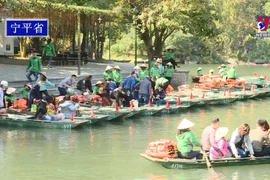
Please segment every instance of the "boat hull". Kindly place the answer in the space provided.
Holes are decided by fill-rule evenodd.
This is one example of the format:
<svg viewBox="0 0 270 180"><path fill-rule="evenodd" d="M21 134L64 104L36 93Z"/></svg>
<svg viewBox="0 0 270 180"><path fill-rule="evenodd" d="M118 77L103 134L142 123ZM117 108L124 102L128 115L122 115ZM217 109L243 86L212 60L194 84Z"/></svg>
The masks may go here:
<svg viewBox="0 0 270 180"><path fill-rule="evenodd" d="M91 125L96 123L107 119L108 117L108 115L95 115L94 117L88 116L83 115L83 116L78 117L74 117L74 120L86 120L89 122L87 123Z"/></svg>
<svg viewBox="0 0 270 180"><path fill-rule="evenodd" d="M202 160L197 160L177 159L179 158L173 159L168 159L170 158L165 159L161 159L153 158L145 154L140 154L141 156L150 161L153 162L157 163L168 169L203 169L207 168L207 166L206 161ZM219 167L236 166L251 165L266 164L270 164L270 157L258 157L254 160L249 159L251 158L245 158L239 159L231 158L227 158L216 160L211 161L212 168L213 167Z"/></svg>

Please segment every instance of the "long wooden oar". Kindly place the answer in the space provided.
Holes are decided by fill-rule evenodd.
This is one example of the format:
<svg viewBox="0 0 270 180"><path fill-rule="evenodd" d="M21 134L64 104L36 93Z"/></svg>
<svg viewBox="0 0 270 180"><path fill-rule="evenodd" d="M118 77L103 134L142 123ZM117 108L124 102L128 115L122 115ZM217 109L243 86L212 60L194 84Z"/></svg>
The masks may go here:
<svg viewBox="0 0 270 180"><path fill-rule="evenodd" d="M208 158L208 157L203 149L201 147L201 149L203 153L204 158L206 162L208 169L212 168L212 166Z"/></svg>

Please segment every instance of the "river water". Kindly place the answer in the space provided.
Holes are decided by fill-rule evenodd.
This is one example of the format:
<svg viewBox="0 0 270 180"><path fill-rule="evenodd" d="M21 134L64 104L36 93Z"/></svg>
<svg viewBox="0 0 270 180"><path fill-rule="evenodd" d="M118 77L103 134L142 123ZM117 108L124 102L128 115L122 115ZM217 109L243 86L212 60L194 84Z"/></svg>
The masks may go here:
<svg viewBox="0 0 270 180"><path fill-rule="evenodd" d="M14 128L0 127L0 179L3 180L44 180L50 179L53 180L76 180L93 179L101 180L105 179L120 180L175 180L204 179L230 179L237 180L270 179L268 172L270 165L263 165L234 167L214 168L214 172L206 169L182 170L178 170L166 169L142 158L138 155L146 150L149 142L162 138L166 138L175 140L176 129L179 123L184 117L196 123L192 130L198 139L200 139L202 131L208 125L213 117L219 117L221 120L221 126L229 127L230 130L226 138L242 123L246 122L250 124L251 128L255 128L255 123L258 118L264 118L270 121L269 116L270 98L259 99L240 102L240 101L224 106L211 106L192 108L174 115L166 115L140 118L101 123L91 127L75 130L58 130ZM236 69L239 76L245 75L262 74L270 77L269 67L255 66L243 66ZM190 75L194 74L199 66L195 65L185 65L180 68L190 70ZM216 69L217 65L202 65L205 72L212 68Z"/></svg>

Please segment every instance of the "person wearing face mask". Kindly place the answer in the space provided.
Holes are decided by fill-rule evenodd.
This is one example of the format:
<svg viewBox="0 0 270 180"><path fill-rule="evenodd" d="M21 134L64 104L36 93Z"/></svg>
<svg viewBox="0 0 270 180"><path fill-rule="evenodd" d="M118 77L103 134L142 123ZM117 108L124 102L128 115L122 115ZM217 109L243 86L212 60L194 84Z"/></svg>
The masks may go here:
<svg viewBox="0 0 270 180"><path fill-rule="evenodd" d="M26 76L30 83L31 82L32 82L31 76L34 75L36 81L38 79L38 75L41 71L42 65L41 66L41 61L40 57L37 57L36 50L34 49L32 49L31 53L31 57L29 59L28 65L26 71L27 72Z"/></svg>

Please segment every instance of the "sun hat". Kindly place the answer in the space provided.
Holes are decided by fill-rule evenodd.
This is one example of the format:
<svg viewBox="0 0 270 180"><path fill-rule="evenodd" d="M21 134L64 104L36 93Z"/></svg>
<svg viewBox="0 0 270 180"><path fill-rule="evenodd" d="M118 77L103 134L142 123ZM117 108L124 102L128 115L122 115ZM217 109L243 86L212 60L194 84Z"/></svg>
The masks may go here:
<svg viewBox="0 0 270 180"><path fill-rule="evenodd" d="M141 68L137 65L132 69L136 70L140 70Z"/></svg>
<svg viewBox="0 0 270 180"><path fill-rule="evenodd" d="M113 67L108 65L105 69L105 71L111 70Z"/></svg>
<svg viewBox="0 0 270 180"><path fill-rule="evenodd" d="M102 84L104 83L101 81L97 81L95 85Z"/></svg>
<svg viewBox="0 0 270 180"><path fill-rule="evenodd" d="M214 72L213 68L212 70L211 68L209 72Z"/></svg>
<svg viewBox="0 0 270 180"><path fill-rule="evenodd" d="M121 68L117 65L118 66L114 66L114 69L117 69L121 71Z"/></svg>
<svg viewBox="0 0 270 180"><path fill-rule="evenodd" d="M215 133L215 137L219 139L227 135L228 131L229 131L227 127L221 127L217 129Z"/></svg>
<svg viewBox="0 0 270 180"><path fill-rule="evenodd" d="M6 94L11 94L16 91L16 88L10 88L10 87L6 90Z"/></svg>
<svg viewBox="0 0 270 180"><path fill-rule="evenodd" d="M221 67L226 67L226 65L222 64L221 63Z"/></svg>
<svg viewBox="0 0 270 180"><path fill-rule="evenodd" d="M2 82L1 80L1 85L8 87L6 86L8 86L8 82L4 80Z"/></svg>
<svg viewBox="0 0 270 180"><path fill-rule="evenodd" d="M146 64L143 64L139 66L142 68L146 68L147 67Z"/></svg>
<svg viewBox="0 0 270 180"><path fill-rule="evenodd" d="M46 73L47 72L41 72L38 74L45 76L43 77L47 78Z"/></svg>
<svg viewBox="0 0 270 180"><path fill-rule="evenodd" d="M218 69L221 69L221 66L219 66Z"/></svg>
<svg viewBox="0 0 270 180"><path fill-rule="evenodd" d="M172 64L173 63L169 62L165 65L172 66Z"/></svg>
<svg viewBox="0 0 270 180"><path fill-rule="evenodd" d="M198 70L202 70L201 66L200 68L199 66Z"/></svg>
<svg viewBox="0 0 270 180"><path fill-rule="evenodd" d="M184 118L178 126L179 131L180 130L183 129L187 129L193 127L195 124L188 120L189 119Z"/></svg>
<svg viewBox="0 0 270 180"><path fill-rule="evenodd" d="M265 79L264 76L261 75L259 78L260 79Z"/></svg>

